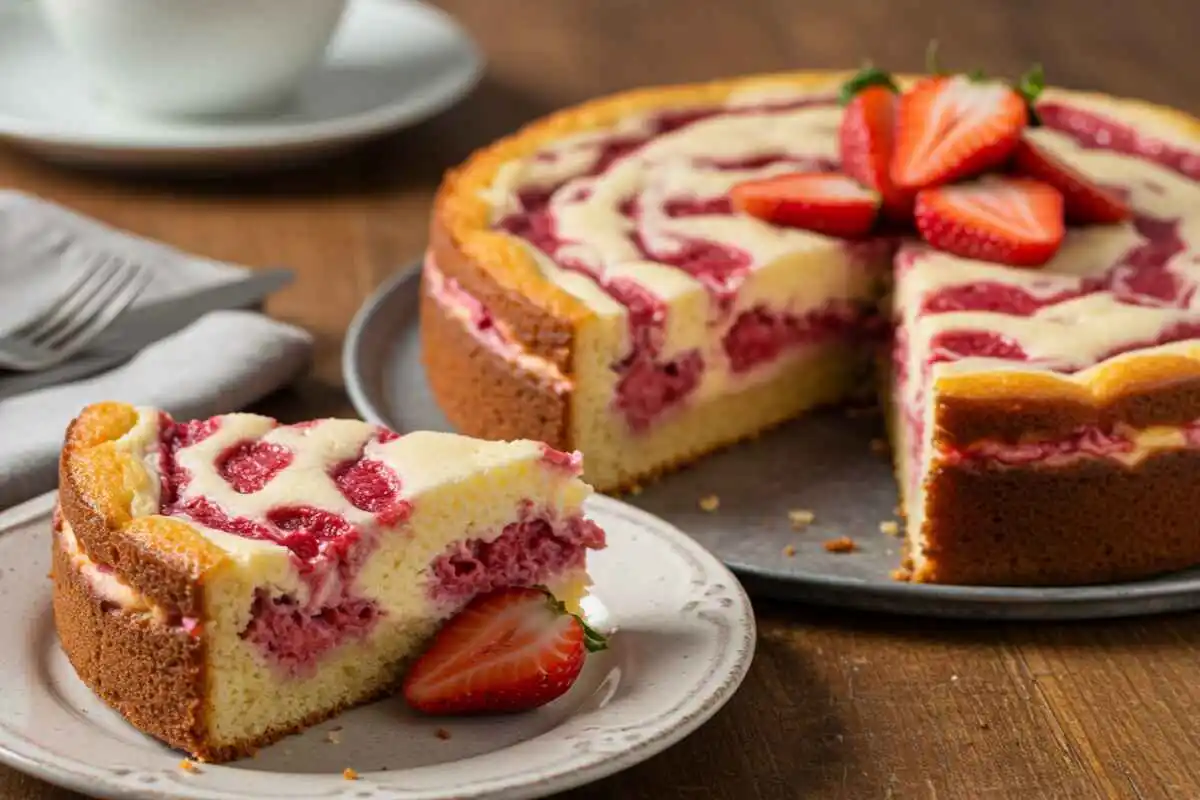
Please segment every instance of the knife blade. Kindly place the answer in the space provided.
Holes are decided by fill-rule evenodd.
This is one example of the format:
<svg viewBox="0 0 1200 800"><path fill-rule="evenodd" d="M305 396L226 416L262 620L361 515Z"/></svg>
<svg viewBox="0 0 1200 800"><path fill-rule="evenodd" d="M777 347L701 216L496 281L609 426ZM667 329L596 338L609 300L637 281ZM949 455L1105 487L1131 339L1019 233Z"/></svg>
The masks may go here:
<svg viewBox="0 0 1200 800"><path fill-rule="evenodd" d="M42 388L88 377L116 366L151 344L186 327L207 313L218 310L245 308L292 282L295 273L284 268L256 272L245 278L192 292L184 296L146 303L128 311L84 354L55 367L39 372L0 377L0 399Z"/></svg>

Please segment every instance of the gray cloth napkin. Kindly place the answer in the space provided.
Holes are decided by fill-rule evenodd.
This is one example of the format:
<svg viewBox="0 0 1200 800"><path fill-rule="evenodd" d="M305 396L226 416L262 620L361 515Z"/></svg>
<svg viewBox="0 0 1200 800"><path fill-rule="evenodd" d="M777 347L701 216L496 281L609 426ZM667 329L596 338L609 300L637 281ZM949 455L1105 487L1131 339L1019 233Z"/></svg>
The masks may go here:
<svg viewBox="0 0 1200 800"><path fill-rule="evenodd" d="M180 418L204 417L240 409L295 379L308 366L312 348L311 335L300 329L248 311L221 311L208 314L185 329L149 347L121 367L89 379L0 400L0 510L55 487L57 457L66 425L86 404L110 399L159 407ZM154 269L154 278L141 301L170 297L240 277L244 269L199 258L112 229L51 204L16 192L0 192L0 331L30 315L30 310L52 300L83 262L83 255L94 249L126 256ZM20 237L41 236L53 230L67 231L77 243L61 262L33 264L16 262L3 256Z"/></svg>

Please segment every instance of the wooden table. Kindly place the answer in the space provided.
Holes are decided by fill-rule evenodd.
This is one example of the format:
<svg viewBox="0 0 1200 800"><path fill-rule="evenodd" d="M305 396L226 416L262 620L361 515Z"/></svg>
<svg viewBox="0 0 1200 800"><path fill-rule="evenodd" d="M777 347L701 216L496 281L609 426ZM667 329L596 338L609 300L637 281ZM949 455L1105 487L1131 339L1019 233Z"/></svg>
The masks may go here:
<svg viewBox="0 0 1200 800"><path fill-rule="evenodd" d="M255 265L287 264L299 270L299 281L268 304L272 315L307 327L318 336L316 366L307 378L261 405L284 420L353 413L341 385L339 355L343 332L356 307L374 286L423 250L427 210L441 171L473 148L544 112L605 92L642 84L702 79L743 72L857 64L866 57L894 69L918 70L927 39L940 38L945 62L1011 75L1040 60L1052 81L1068 86L1135 95L1197 111L1200 104L1199 7L1194 0L1054 0L835 0L827 4L781 0L455 0L443 3L480 39L491 61L490 75L472 98L443 117L320 167L286 175L201 183L165 182L66 173L0 152L2 183L45 195L112 223L212 257ZM763 602L759 604L760 652L743 689L710 724L671 751L621 775L564 796L576 800L623 797L629 800L789 798L1200 798L1200 617L1192 615L1071 625L971 625L869 616ZM62 800L75 796L0 767L0 796L14 800Z"/></svg>

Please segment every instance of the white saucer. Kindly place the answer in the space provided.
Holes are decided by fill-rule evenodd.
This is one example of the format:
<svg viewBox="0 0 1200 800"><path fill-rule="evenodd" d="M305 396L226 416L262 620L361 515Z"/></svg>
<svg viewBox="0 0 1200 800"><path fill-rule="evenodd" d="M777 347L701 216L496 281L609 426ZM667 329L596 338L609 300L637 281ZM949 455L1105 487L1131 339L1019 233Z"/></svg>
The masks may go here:
<svg viewBox="0 0 1200 800"><path fill-rule="evenodd" d="M201 765L195 774L180 768L181 756L137 732L94 697L78 679L58 645L53 625L48 571L52 496L45 496L0 515L0 679L0 762L94 797L193 800L447 800L451 798L501 800L542 797L610 775L664 750L704 723L734 694L746 674L754 652L755 626L749 601L735 578L698 544L660 519L608 497L590 499L587 513L607 531L609 546L588 561L596 585L585 606L590 621L611 634L609 649L590 658L579 680L566 696L530 714L461 720L418 718L395 698L358 709L263 750L258 757L222 766ZM344 768L357 770L360 780L345 780ZM329 733L339 727L338 743L329 742Z"/></svg>
<svg viewBox="0 0 1200 800"><path fill-rule="evenodd" d="M483 59L469 37L445 13L412 0L354 0L331 47L326 65L304 83L291 106L269 117L231 121L168 122L139 117L102 103L54 41L33 5L24 0L0 0L0 137L51 160L91 166L154 168L246 168L309 158L428 118L467 94L481 75Z"/></svg>

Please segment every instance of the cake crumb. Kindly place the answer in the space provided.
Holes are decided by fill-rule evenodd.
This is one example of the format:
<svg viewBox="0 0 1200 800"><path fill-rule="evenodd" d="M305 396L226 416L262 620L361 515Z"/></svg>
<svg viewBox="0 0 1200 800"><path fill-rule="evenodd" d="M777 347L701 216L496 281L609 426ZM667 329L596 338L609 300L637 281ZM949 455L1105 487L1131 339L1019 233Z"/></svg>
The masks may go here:
<svg viewBox="0 0 1200 800"><path fill-rule="evenodd" d="M328 731L325 738L328 743L337 745L341 743L340 729L337 729Z"/></svg>
<svg viewBox="0 0 1200 800"><path fill-rule="evenodd" d="M715 494L711 494L701 498L699 501L699 507L704 511L709 513L714 512L719 508L720 502L719 496Z"/></svg>
<svg viewBox="0 0 1200 800"><path fill-rule="evenodd" d="M882 455L886 454L890 451L890 447L886 441L878 438L875 438L870 441L870 448L871 452L878 455Z"/></svg>
<svg viewBox="0 0 1200 800"><path fill-rule="evenodd" d="M794 509L788 511L788 518L793 529L801 529L811 524L815 519L815 515L812 511L805 509Z"/></svg>
<svg viewBox="0 0 1200 800"><path fill-rule="evenodd" d="M642 494L643 488L640 484L636 484L636 483L629 487L628 491L630 495L635 496Z"/></svg>
<svg viewBox="0 0 1200 800"><path fill-rule="evenodd" d="M887 521L882 521L879 526L881 532L890 536L899 536L899 524L895 521L889 520Z"/></svg>
<svg viewBox="0 0 1200 800"><path fill-rule="evenodd" d="M892 570L890 574L891 579L898 582L909 582L912 578L912 574L911 570L905 567L899 567Z"/></svg>
<svg viewBox="0 0 1200 800"><path fill-rule="evenodd" d="M357 772L353 769L348 767L343 770L342 776L345 780L352 781L358 780L359 776Z"/></svg>
<svg viewBox="0 0 1200 800"><path fill-rule="evenodd" d="M193 774L199 774L200 770L196 763L189 759L183 759L178 766L180 770Z"/></svg>
<svg viewBox="0 0 1200 800"><path fill-rule="evenodd" d="M783 555L789 558L794 557L796 553L796 549L793 545L789 544L783 548Z"/></svg>
<svg viewBox="0 0 1200 800"><path fill-rule="evenodd" d="M445 741L450 739L451 735L450 731L445 728L440 727L435 730L435 736L439 739Z"/></svg>
<svg viewBox="0 0 1200 800"><path fill-rule="evenodd" d="M847 536L844 536L825 541L823 546L827 552L840 554L845 553L852 553L858 549L854 540Z"/></svg>

